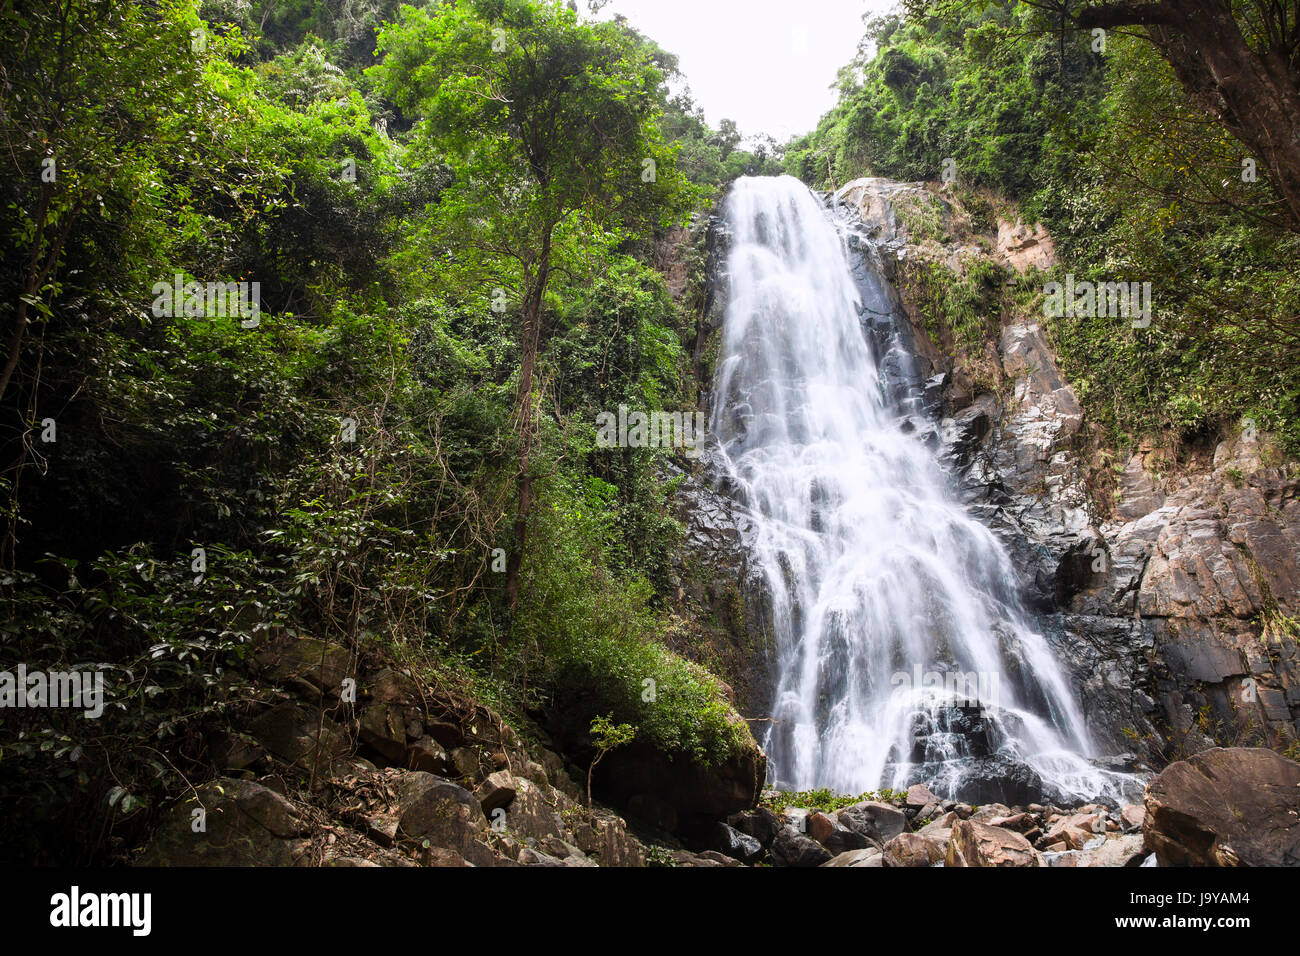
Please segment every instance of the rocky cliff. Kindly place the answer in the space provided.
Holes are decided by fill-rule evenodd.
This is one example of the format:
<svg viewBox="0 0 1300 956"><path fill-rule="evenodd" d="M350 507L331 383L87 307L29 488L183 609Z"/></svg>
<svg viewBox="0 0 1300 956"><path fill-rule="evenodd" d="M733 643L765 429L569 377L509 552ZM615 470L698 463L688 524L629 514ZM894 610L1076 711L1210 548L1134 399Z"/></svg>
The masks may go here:
<svg viewBox="0 0 1300 956"><path fill-rule="evenodd" d="M1009 305L991 320L992 332L975 345L959 345L942 316L908 295L916 271L941 265L956 282L983 265L994 265L1006 284L1042 285L1037 270L1056 265L1052 239L1039 227L999 218L982 231L954 195L928 186L871 178L848 183L832 198L860 222L859 236L849 238L860 263L875 256L901 293L910 364L890 374L925 396L925 423L973 512L1004 539L1022 576L1022 591L1070 674L1098 746L1118 767L1151 769L1217 744L1265 746L1295 755L1300 724L1300 659L1297 655L1300 570L1300 469L1284 463L1268 435L1248 429L1175 454L1151 440L1120 460L1102 444L1074 390L1058 368L1048 319ZM682 603L713 623L702 651L733 684L737 705L760 736L770 698L770 641L762 584L746 561L746 542L753 523L709 464L708 457L679 487L676 512L688 529L686 547L679 559ZM716 220L707 227L711 275L696 353L703 407L709 408L708 381L726 294L726 228ZM864 325L884 337L900 312L875 302L892 290L865 289Z"/></svg>
<svg viewBox="0 0 1300 956"><path fill-rule="evenodd" d="M1215 745L1253 744L1295 754L1300 723L1300 673L1296 619L1300 606L1300 471L1285 463L1268 436L1248 427L1210 445L1171 452L1153 440L1120 462L1098 440L1073 389L1058 370L1049 319L1009 307L997 317L998 334L979 349L944 349L942 316L924 314L922 304L907 302L924 374L943 384L938 429L945 456L976 514L1008 542L1023 577L1023 588L1072 676L1099 747L1153 768ZM1009 283L1040 284L1034 270L1055 264L1051 240L1040 228L999 220L995 232L979 232L954 196L924 186L867 178L846 185L835 197L858 214L905 291L907 273L919 262L942 263L956 279L982 260L999 265ZM997 360L993 389L970 387L989 358Z"/></svg>

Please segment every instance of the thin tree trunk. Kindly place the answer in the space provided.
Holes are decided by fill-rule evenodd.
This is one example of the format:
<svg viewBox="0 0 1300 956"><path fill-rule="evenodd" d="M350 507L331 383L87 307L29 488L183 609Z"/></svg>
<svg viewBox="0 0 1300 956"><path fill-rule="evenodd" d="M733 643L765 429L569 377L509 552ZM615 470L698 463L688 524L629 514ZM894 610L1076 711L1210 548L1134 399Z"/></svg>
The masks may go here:
<svg viewBox="0 0 1300 956"><path fill-rule="evenodd" d="M5 364L0 374L0 399L2 399L18 364L22 342L27 324L28 300L40 287L40 261L41 247L47 221L48 209L53 190L52 186L48 183L43 184L36 218L37 224L33 240L33 246L24 277L23 286L15 311L15 324L10 336ZM56 246L54 255L57 257L61 241Z"/></svg>
<svg viewBox="0 0 1300 956"><path fill-rule="evenodd" d="M530 469L535 425L533 413L533 383L540 344L543 301L549 277L550 234L549 229L543 239L536 278L527 289L523 306L523 326L521 367L517 409L520 446L517 479L517 506L514 530L515 545L507 564L506 594L511 611L517 605L520 574L527 541L528 522L533 502L533 480Z"/></svg>

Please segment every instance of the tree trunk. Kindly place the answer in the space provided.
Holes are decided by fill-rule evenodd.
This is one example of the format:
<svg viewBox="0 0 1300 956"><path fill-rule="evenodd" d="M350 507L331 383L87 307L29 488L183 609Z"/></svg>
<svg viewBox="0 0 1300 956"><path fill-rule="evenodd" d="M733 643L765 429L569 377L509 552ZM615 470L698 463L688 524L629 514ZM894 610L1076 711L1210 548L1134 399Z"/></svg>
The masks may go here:
<svg viewBox="0 0 1300 956"><path fill-rule="evenodd" d="M1198 106L1220 121L1251 153L1250 157L1266 168L1286 208L1287 225L1292 231L1300 231L1300 77L1293 65L1296 54L1294 11L1282 6L1268 12L1274 43L1260 51L1251 47L1224 0L1164 0L1158 3L1116 3L1085 9L1075 19L1080 28L1146 25L1151 41L1170 64L1178 80Z"/></svg>
<svg viewBox="0 0 1300 956"><path fill-rule="evenodd" d="M517 409L520 446L517 479L517 505L514 529L515 545L507 563L506 595L511 611L517 604L519 580L527 539L528 521L532 505L531 451L535 428L533 416L533 384L540 345L543 302L549 277L550 231L543 238L536 275L531 283L527 281L523 306L523 325L521 366Z"/></svg>
<svg viewBox="0 0 1300 956"><path fill-rule="evenodd" d="M7 349L7 356L3 367L0 371L0 399L2 399L17 368L21 354L22 343L28 322L29 299L37 294L57 261L75 215L80 207L80 203L69 216L46 261L45 268L41 269L41 254L50 203L53 193L53 186L45 182L41 189L41 196L34 219L37 223L31 253L23 278L22 290L15 309L15 318Z"/></svg>

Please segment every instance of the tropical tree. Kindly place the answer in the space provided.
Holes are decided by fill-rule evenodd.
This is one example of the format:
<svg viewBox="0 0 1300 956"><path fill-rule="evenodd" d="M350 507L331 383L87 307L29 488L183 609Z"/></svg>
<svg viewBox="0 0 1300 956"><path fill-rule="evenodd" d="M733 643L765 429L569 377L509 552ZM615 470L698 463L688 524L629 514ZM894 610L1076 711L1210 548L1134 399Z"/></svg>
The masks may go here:
<svg viewBox="0 0 1300 956"><path fill-rule="evenodd" d="M1290 229L1300 231L1300 0L1237 3L1222 0L1020 0L1043 15L1043 23L1048 29L1094 31L1137 29L1171 66L1180 84L1198 106L1224 126L1254 154L1252 158L1269 171L1284 204ZM908 0L906 5L914 15L953 13L971 6L988 6L985 0Z"/></svg>
<svg viewBox="0 0 1300 956"><path fill-rule="evenodd" d="M560 246L594 238L610 247L646 224L668 225L683 218L691 193L658 129L666 98L663 75L646 48L618 23L585 23L567 6L523 0L458 0L429 9L402 7L400 21L382 31L378 47L385 61L371 71L381 90L409 117L419 118L414 133L415 156L427 163L446 163L455 169L455 180L439 198L437 214L425 225L425 242L439 265L482 284L482 307L519 312L520 354L514 421L518 441L517 494L513 547L507 565L507 598L514 607L533 497L532 455L537 419L536 378L547 292L554 278L567 274Z"/></svg>

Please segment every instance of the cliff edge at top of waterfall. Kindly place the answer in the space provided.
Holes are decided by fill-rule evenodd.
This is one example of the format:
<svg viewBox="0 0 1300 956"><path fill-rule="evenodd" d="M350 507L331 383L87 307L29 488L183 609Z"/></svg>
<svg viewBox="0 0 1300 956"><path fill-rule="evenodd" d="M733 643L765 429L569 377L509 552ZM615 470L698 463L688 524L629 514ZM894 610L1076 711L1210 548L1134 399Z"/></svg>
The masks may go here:
<svg viewBox="0 0 1300 956"><path fill-rule="evenodd" d="M833 195L834 201L851 207L875 239L907 249L911 253L939 259L960 272L963 257L986 256L1022 275L1031 269L1048 270L1057 264L1055 244L1042 223L1026 224L1011 204L989 194L965 191L961 196L948 185L924 182L903 182L881 177L861 177L844 184Z"/></svg>

